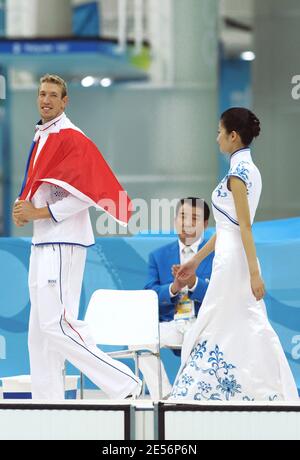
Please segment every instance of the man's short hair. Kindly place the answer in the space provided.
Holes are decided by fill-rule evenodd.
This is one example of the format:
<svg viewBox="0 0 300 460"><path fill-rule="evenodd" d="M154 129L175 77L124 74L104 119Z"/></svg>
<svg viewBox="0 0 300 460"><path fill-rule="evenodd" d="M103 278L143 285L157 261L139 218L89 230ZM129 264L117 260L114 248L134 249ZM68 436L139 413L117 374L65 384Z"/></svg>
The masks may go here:
<svg viewBox="0 0 300 460"><path fill-rule="evenodd" d="M68 93L67 85L65 81L60 77L56 75L49 74L45 74L44 76L40 78L40 86L43 84L44 83L50 83L58 85L61 88L62 92L62 98L64 98ZM40 89L40 87L39 86L39 91Z"/></svg>
<svg viewBox="0 0 300 460"><path fill-rule="evenodd" d="M182 205L187 204L185 203L190 204L193 208L196 207L200 208L204 210L204 221L205 221L209 220L210 214L210 210L208 204L204 201L206 200L196 197L186 197L188 198L184 198L180 199L177 205L176 210L176 216L178 216L179 211Z"/></svg>

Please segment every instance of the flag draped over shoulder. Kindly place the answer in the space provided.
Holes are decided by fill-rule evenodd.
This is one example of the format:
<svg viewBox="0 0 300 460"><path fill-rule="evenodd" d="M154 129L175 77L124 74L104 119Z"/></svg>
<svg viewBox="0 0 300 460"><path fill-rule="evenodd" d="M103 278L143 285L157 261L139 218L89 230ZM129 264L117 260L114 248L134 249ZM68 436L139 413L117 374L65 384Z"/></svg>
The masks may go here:
<svg viewBox="0 0 300 460"><path fill-rule="evenodd" d="M120 223L127 225L131 214L131 200L120 184L111 169L94 143L81 132L71 128L67 128L55 133L50 133L47 140L38 157L33 168L32 165L33 160L32 156L35 150L34 145L32 146L21 193L19 198L23 200L32 198L40 185L45 182L60 186L78 198L104 210Z"/></svg>

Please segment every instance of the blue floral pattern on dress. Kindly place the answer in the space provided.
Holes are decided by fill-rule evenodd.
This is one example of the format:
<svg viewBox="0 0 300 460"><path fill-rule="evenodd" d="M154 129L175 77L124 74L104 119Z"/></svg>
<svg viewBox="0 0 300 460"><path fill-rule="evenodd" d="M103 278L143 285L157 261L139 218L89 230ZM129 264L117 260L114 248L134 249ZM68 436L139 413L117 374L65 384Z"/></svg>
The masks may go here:
<svg viewBox="0 0 300 460"><path fill-rule="evenodd" d="M247 191L249 194L249 191L253 184L249 181L249 177L250 171L246 168L248 167L250 163L245 161L242 161L236 165L229 170L227 178L229 176L234 176L238 177L244 181L247 187Z"/></svg>
<svg viewBox="0 0 300 460"><path fill-rule="evenodd" d="M247 395L242 396L242 387L238 382L233 370L237 368L231 363L225 362L224 355L217 344L213 350L208 351L207 346L207 340L196 345L193 349L185 367L175 383L170 397L173 399L188 397L189 391L193 399L198 401L223 400L229 401L240 394L240 399L244 401L255 401ZM265 398L272 402L277 399L278 395L273 395ZM195 376L195 372L199 373L199 380Z"/></svg>
<svg viewBox="0 0 300 460"><path fill-rule="evenodd" d="M227 187L224 185L227 184L228 177L227 174L219 184L216 189L217 197L226 198L228 196ZM226 188L226 192L225 190Z"/></svg>
<svg viewBox="0 0 300 460"><path fill-rule="evenodd" d="M247 169L250 164L249 162L245 161L241 161L241 162L231 168L230 169L228 173L222 180L216 188L214 193L217 193L217 198L226 198L228 195L228 190L227 183L230 176L234 176L238 177L244 181L247 187L247 194L249 194L249 190L251 189L253 185L251 181L250 183L249 176L250 172L249 169Z"/></svg>

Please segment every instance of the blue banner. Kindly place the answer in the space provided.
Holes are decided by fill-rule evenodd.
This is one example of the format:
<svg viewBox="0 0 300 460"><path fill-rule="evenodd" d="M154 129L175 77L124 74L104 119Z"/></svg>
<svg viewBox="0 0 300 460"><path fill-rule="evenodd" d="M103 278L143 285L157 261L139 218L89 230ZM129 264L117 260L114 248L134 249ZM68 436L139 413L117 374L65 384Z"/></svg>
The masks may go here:
<svg viewBox="0 0 300 460"><path fill-rule="evenodd" d="M5 54L18 56L19 55L24 55L28 56L33 55L39 55L56 54L60 55L64 54L83 53L99 53L111 56L119 55L116 53L117 45L111 42L106 42L98 40L29 40L23 39L25 40L0 40L0 54Z"/></svg>

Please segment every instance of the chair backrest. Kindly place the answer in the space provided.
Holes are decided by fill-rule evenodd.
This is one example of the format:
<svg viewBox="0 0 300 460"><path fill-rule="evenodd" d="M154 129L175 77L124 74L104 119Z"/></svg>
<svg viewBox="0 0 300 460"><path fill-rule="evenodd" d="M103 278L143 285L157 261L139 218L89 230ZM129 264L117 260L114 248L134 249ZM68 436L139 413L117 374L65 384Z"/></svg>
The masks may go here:
<svg viewBox="0 0 300 460"><path fill-rule="evenodd" d="M101 289L94 292L91 298L86 312L85 319L97 344L118 345L159 345L159 315L158 298L156 292L151 290L103 290Z"/></svg>

